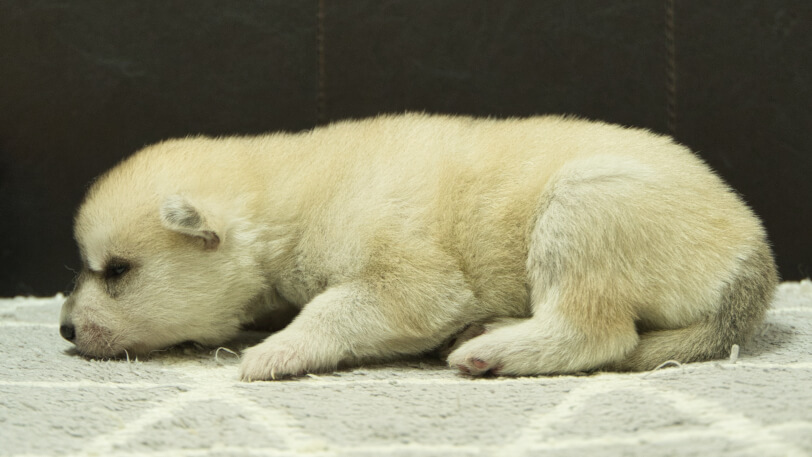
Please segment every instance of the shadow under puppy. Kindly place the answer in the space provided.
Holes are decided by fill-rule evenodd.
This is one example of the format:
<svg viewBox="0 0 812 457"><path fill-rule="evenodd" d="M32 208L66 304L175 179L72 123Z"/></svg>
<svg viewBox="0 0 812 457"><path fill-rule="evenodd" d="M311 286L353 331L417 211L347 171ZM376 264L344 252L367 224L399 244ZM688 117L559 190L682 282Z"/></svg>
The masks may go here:
<svg viewBox="0 0 812 457"><path fill-rule="evenodd" d="M468 374L539 375L601 369L648 370L668 360L687 362L723 357L734 343L743 344L764 317L778 278L762 225L742 200L695 155L669 138L642 130L555 116L502 120L408 114L342 122L302 133L212 139L200 137L172 140L142 149L94 182L76 216L75 233L84 265L73 293L63 306L60 332L85 355L103 357L142 353L190 340L209 345L221 344L273 310L293 306L301 311L289 325L243 353L239 376L245 380L267 380L430 351L459 335L448 356L448 364Z"/></svg>

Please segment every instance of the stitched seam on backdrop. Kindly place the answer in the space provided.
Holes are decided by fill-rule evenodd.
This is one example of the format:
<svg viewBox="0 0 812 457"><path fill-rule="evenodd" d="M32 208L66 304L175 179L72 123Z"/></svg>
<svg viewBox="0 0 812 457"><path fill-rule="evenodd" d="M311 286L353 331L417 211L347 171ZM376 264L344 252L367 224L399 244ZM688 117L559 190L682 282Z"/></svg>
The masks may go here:
<svg viewBox="0 0 812 457"><path fill-rule="evenodd" d="M665 9L666 16L665 27L666 61L666 104L667 126L670 135L675 137L677 132L677 94L676 55L675 32L675 0L666 0Z"/></svg>
<svg viewBox="0 0 812 457"><path fill-rule="evenodd" d="M325 17L325 0L318 0L317 13L317 33L318 75L316 108L317 122L319 125L327 123L326 104L326 74L325 43L325 31L324 27Z"/></svg>

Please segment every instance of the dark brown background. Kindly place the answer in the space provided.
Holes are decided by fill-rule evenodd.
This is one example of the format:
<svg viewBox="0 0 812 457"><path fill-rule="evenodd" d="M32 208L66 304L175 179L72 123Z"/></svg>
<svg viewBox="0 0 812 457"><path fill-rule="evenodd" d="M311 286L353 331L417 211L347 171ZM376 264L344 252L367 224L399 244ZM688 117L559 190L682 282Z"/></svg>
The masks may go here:
<svg viewBox="0 0 812 457"><path fill-rule="evenodd" d="M812 210L812 2L805 0L677 0L672 21L667 18L667 0L444 0L250 1L74 0L68 1L0 0L0 275L0 296L23 294L48 295L68 289L79 262L71 236L71 218L90 179L142 146L169 137L200 133L215 135L306 129L331 120L407 110L501 116L566 112L670 133L696 150L743 195L767 223L784 279L807 277L812 269ZM676 82L674 96L669 99L669 67ZM674 57L667 50L669 29L673 32Z"/></svg>

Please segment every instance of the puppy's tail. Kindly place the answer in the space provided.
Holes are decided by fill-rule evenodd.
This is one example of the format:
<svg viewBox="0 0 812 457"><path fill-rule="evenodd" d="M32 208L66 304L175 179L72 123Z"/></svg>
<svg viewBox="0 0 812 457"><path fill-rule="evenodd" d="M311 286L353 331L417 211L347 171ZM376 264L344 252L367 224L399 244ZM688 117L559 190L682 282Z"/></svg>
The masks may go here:
<svg viewBox="0 0 812 457"><path fill-rule="evenodd" d="M763 320L765 314L771 303L778 279L773 258L767 243L761 243L759 248L739 264L738 275L730 282L726 284L721 296L722 303L715 314L708 316L700 321L682 329L654 331L642 334L637 347L623 360L616 366L611 367L622 371L641 371L652 370L667 361L676 361L684 363L723 358L727 356L733 344L741 345L746 342Z"/></svg>

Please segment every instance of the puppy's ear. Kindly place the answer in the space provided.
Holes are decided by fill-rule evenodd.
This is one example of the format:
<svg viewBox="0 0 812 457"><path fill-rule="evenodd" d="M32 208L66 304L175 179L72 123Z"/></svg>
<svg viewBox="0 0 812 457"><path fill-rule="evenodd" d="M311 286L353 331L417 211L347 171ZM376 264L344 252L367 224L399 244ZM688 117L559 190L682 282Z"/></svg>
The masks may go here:
<svg viewBox="0 0 812 457"><path fill-rule="evenodd" d="M160 209L160 213L162 224L169 229L190 236L202 239L206 250L216 250L220 243L220 238L216 231L209 226L202 213L183 197L175 195L166 198L162 204Z"/></svg>

